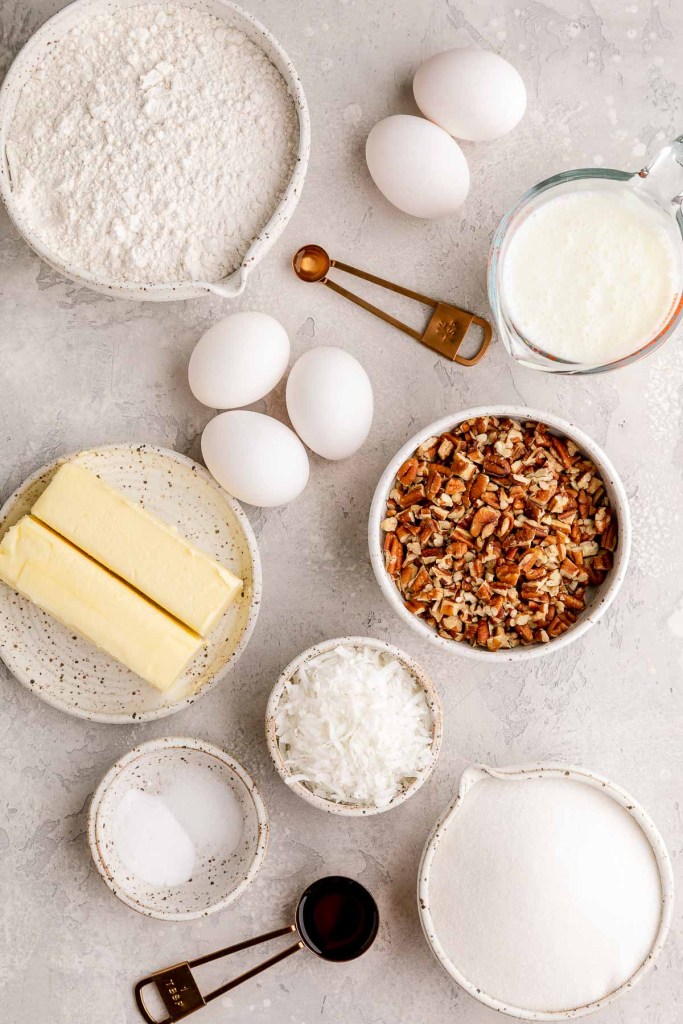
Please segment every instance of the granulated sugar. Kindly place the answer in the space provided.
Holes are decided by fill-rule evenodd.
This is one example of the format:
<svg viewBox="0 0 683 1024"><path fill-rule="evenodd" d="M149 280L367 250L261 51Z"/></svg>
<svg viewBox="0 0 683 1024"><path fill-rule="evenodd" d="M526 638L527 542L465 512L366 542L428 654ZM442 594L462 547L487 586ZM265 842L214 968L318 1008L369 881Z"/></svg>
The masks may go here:
<svg viewBox="0 0 683 1024"><path fill-rule="evenodd" d="M453 965L477 988L507 1005L529 1010L558 1011L582 1006L603 997L623 984L647 958L657 935L661 912L661 887L657 864L649 841L631 815L605 793L579 781L546 777L517 780L483 779L468 791L436 848L429 883L429 908L436 934Z"/></svg>
<svg viewBox="0 0 683 1024"><path fill-rule="evenodd" d="M189 836L166 805L161 797L135 789L128 789L117 806L113 822L113 829L115 849L124 867L142 881L154 886L176 886L184 883L191 877L196 860L195 848Z"/></svg>
<svg viewBox="0 0 683 1024"><path fill-rule="evenodd" d="M270 219L289 181L296 157L298 130L296 110L284 79L260 48L216 16L179 3L145 3L87 16L54 45L21 91L6 150L17 203L27 223L58 261L112 283L167 283L192 280L217 280L238 268L250 243Z"/></svg>

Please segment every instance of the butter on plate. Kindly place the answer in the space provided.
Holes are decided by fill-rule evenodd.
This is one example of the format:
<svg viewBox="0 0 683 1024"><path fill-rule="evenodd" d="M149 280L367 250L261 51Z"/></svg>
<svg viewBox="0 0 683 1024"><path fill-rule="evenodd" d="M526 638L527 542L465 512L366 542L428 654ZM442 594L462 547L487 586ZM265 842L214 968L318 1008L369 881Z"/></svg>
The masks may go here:
<svg viewBox="0 0 683 1024"><path fill-rule="evenodd" d="M7 532L0 543L0 579L72 630L123 664L149 683L163 692L170 687L202 645L202 639L40 522L27 515Z"/></svg>
<svg viewBox="0 0 683 1024"><path fill-rule="evenodd" d="M201 636L205 636L216 624L242 589L242 580L185 540L171 527L100 480L94 473L75 463L64 463L31 510L33 515Z"/></svg>

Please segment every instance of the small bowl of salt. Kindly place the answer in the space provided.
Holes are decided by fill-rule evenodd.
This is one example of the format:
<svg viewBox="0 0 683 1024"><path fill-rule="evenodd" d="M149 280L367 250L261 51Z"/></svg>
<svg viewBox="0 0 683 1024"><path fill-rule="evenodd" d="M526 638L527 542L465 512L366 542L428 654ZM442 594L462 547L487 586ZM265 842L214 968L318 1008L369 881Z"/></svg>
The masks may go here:
<svg viewBox="0 0 683 1024"><path fill-rule="evenodd" d="M343 637L322 642L303 652L284 669L269 698L266 716L266 738L273 763L284 782L300 797L317 808L339 815L362 816L384 812L404 802L424 784L435 766L442 739L442 711L438 693L424 670L403 651L381 640L365 637Z"/></svg>
<svg viewBox="0 0 683 1024"><path fill-rule="evenodd" d="M89 812L88 835L92 858L107 887L126 905L146 916L175 921L196 919L227 907L242 894L258 872L265 855L268 835L267 812L255 784L239 763L215 746L200 740L170 737L150 741L134 749L113 766L95 791Z"/></svg>

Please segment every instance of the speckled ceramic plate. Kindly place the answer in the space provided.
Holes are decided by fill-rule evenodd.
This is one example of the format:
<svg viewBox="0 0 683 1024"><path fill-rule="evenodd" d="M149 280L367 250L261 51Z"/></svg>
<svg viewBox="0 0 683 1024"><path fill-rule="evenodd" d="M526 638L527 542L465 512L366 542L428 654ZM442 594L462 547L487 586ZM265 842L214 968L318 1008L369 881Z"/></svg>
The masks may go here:
<svg viewBox="0 0 683 1024"><path fill-rule="evenodd" d="M0 536L28 512L63 461L75 461L96 473L110 485L178 529L179 533L244 580L243 591L208 637L206 643L171 689L163 694L105 654L72 633L26 599L0 583L0 656L16 678L47 703L78 717L106 723L128 723L153 720L173 713L192 703L227 673L240 657L253 630L260 605L261 573L257 544L247 518L238 503L215 482L206 469L181 454L146 444L109 446L85 451L53 462L28 478L0 509Z"/></svg>
<svg viewBox="0 0 683 1024"><path fill-rule="evenodd" d="M217 747L199 740L169 737L150 741L133 750L113 766L101 782L93 797L89 811L88 838L93 859L100 874L112 892L129 907L149 917L175 921L195 919L225 908L241 895L256 875L264 859L268 838L268 823L265 807L255 784L241 765ZM162 795L165 789L177 781L187 767L207 773L230 789L238 801L244 820L243 832L237 848L224 851L199 848L192 878L182 885L154 887L132 875L118 857L114 841L113 824L115 811L124 794L132 788L154 795Z"/></svg>
<svg viewBox="0 0 683 1024"><path fill-rule="evenodd" d="M324 641L304 651L284 669L270 695L267 707L265 724L267 745L275 767L282 779L294 793L317 808L336 815L349 816L370 816L390 810L409 799L429 778L437 761L443 736L443 716L440 698L429 676L410 656L400 649L381 640L369 637L349 636ZM411 783L398 791L388 805L380 807L374 804L357 804L336 802L317 795L304 782L291 782L292 773L286 764L279 743L275 721L277 707L286 685L305 662L338 646L355 648L367 647L387 653L401 663L424 690L431 718L432 741L428 762Z"/></svg>
<svg viewBox="0 0 683 1024"><path fill-rule="evenodd" d="M467 992L482 1003L509 1016L531 1021L561 1021L583 1017L612 1003L634 987L652 967L665 943L672 918L674 901L674 884L672 866L663 838L647 813L628 793L611 781L586 769L557 763L541 763L497 769L484 765L473 765L463 771L455 799L435 826L424 848L418 874L418 910L424 933L434 955L446 972ZM450 825L456 818L466 796L473 786L487 777L506 780L531 780L537 778L568 778L599 790L616 802L635 820L650 844L659 872L661 888L661 913L658 931L648 956L633 974L624 983L594 1002L566 1010L532 1010L507 1004L473 984L450 958L440 939L430 907L435 894L430 892L430 878L436 850Z"/></svg>

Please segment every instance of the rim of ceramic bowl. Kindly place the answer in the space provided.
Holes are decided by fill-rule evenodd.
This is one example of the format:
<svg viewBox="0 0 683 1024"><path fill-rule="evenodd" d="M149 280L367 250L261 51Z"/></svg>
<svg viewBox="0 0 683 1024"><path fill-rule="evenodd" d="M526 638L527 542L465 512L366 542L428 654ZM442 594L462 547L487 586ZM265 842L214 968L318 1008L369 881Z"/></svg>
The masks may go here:
<svg viewBox="0 0 683 1024"><path fill-rule="evenodd" d="M597 444L579 428L558 416L532 408L509 405L477 406L442 417L417 432L404 444L381 475L371 503L368 527L368 540L371 563L377 581L386 600L403 621L424 639L437 646L463 657L493 665L505 662L521 662L555 653L581 637L602 617L614 600L626 574L631 548L631 523L628 499L622 482L612 462ZM493 652L441 637L405 607L397 587L385 569L380 523L385 517L387 500L399 467L423 441L478 416L491 416L542 422L553 430L570 438L593 460L604 481L618 519L619 537L613 565L606 580L597 590L593 599L577 622L559 637L551 639L547 644L537 644Z"/></svg>
<svg viewBox="0 0 683 1024"><path fill-rule="evenodd" d="M0 195L11 221L24 240L43 261L69 279L98 292L133 300L168 301L195 298L212 292L226 298L235 298L244 291L249 273L274 245L291 219L300 199L310 157L311 123L307 102L301 81L287 53L275 37L257 18L232 0L181 0L185 5L207 11L245 31L251 40L261 48L283 77L296 109L299 135L296 160L283 195L268 221L252 241L238 268L217 282L196 281L115 283L100 279L95 275L61 260L59 256L42 243L37 233L21 214L14 199L11 176L6 154L6 143L19 96L29 74L41 62L50 46L89 12L137 5L141 0L72 0L68 4L45 21L29 38L16 56L0 87Z"/></svg>
<svg viewBox="0 0 683 1024"><path fill-rule="evenodd" d="M649 815L625 790L610 780L586 768L555 762L539 762L497 769L483 764L470 765L463 770L455 797L434 827L425 845L419 866L417 892L418 912L425 937L435 958L459 986L480 1002L508 1016L536 1021L561 1021L585 1016L612 1003L636 985L653 966L665 943L672 918L674 902L674 880L670 858L662 836ZM604 997L574 1009L558 1011L530 1010L509 1005L479 989L462 974L449 958L436 934L429 907L429 882L434 855L440 841L468 791L485 776L501 779L541 777L545 775L561 778L570 777L606 792L635 819L650 844L659 870L662 898L660 926L648 956L630 978Z"/></svg>
<svg viewBox="0 0 683 1024"><path fill-rule="evenodd" d="M267 812L256 783L239 762L215 745L195 738L170 736L147 741L134 748L115 763L101 780L93 795L88 814L88 839L91 855L99 874L111 892L127 906L144 916L166 921L186 921L199 919L226 908L239 898L256 876L263 862L268 845L269 827ZM111 785L135 762L146 758L158 751L164 751L174 749L195 751L211 756L226 766L240 781L251 798L258 820L258 838L253 857L243 878L229 894L204 909L183 912L161 911L144 906L116 883L116 879L109 870L99 837L102 802Z"/></svg>
<svg viewBox="0 0 683 1024"><path fill-rule="evenodd" d="M376 638L360 636L344 636L321 642L308 648L291 661L280 675L270 695L266 710L265 727L267 746L276 770L289 789L306 802L319 809L337 815L353 817L370 816L386 812L402 804L419 790L432 773L439 755L443 734L443 716L440 698L430 677L414 659L398 647ZM368 647L388 653L406 667L425 692L432 722L432 741L429 762L410 785L398 793L386 807L336 802L316 795L302 782L290 783L291 771L286 767L279 748L275 720L275 714L285 685L305 662L318 655L333 649L338 646L353 647Z"/></svg>
<svg viewBox="0 0 683 1024"><path fill-rule="evenodd" d="M239 524L246 542L252 569L252 598L246 623L239 639L226 663L198 689L167 705L136 714L135 718L122 713L105 715L83 710L59 700L32 684L32 680L20 671L5 652L0 651L0 658L14 678L48 705L68 714L85 720L117 725L128 725L154 721L169 716L191 705L220 682L232 671L247 647L256 625L262 598L262 571L259 549L252 527L241 505L228 492L221 488L221 496L232 511ZM19 497L50 470L84 453L106 451L124 448L138 450L142 448L167 456L203 475L218 487L217 483L205 467L179 452L146 442L137 443L121 442L75 450L57 458L39 468L22 481L0 508L0 525L5 521Z"/></svg>

